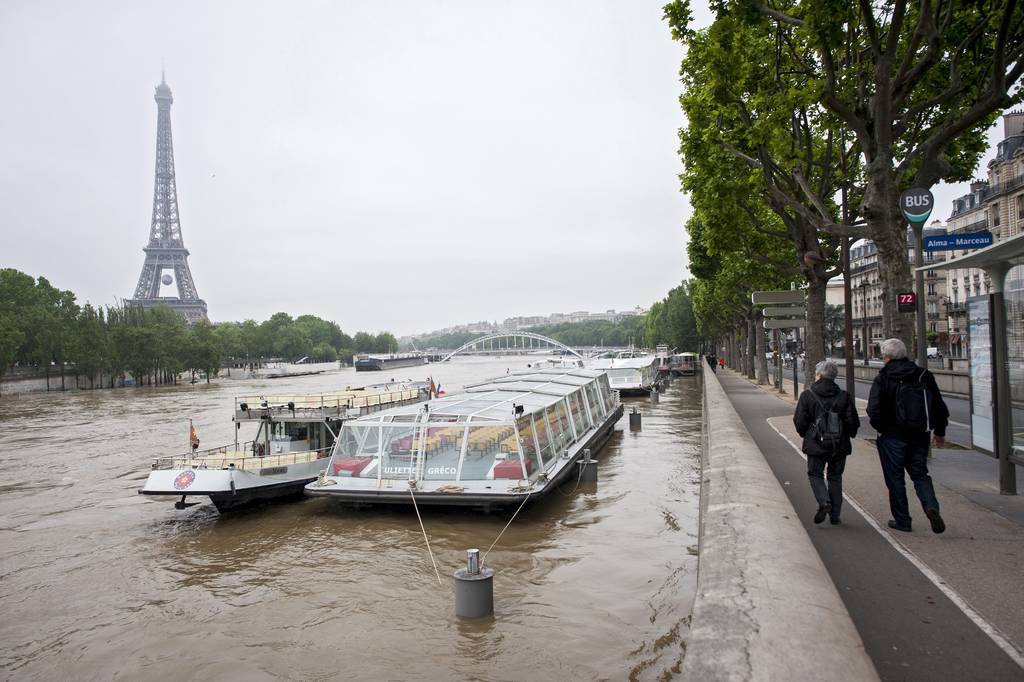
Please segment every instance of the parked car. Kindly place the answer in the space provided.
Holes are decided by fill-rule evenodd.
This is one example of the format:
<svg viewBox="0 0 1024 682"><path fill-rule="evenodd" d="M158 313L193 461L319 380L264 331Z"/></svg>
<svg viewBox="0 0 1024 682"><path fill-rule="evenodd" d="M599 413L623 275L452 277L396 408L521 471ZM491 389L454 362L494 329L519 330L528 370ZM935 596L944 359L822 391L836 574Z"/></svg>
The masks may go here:
<svg viewBox="0 0 1024 682"><path fill-rule="evenodd" d="M927 347L927 358L932 359L941 359L942 355L937 347Z"/></svg>

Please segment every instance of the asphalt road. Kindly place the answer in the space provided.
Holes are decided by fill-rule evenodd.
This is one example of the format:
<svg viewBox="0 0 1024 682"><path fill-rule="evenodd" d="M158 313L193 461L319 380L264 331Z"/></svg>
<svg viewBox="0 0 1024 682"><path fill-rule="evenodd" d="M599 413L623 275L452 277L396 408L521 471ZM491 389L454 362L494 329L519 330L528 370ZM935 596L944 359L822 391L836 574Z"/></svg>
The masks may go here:
<svg viewBox="0 0 1024 682"><path fill-rule="evenodd" d="M807 482L806 463L765 420L778 416L791 416L792 407L774 399L746 381L723 372L718 376L732 403L784 489L833 580L882 679L897 680L1020 680L1021 672L1014 662L967 616L849 505L844 507L841 526L813 525L811 518L817 506Z"/></svg>

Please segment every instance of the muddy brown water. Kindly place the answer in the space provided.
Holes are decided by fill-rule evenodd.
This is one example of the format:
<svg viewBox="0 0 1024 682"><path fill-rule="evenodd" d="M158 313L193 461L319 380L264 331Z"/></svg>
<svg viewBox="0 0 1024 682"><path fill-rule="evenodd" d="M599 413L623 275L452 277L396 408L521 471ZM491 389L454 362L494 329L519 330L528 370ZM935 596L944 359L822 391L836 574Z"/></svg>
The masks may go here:
<svg viewBox="0 0 1024 682"><path fill-rule="evenodd" d="M523 509L486 560L495 570L495 619L466 622L454 618L451 573L462 565L467 547L487 548L513 513L424 510L424 521L444 582L439 587L413 510L380 508L354 510L318 497L220 516L208 501L180 512L169 503L139 496L152 457L179 453L186 442L188 417L195 419L204 447L232 441L231 409L234 396L273 393L315 393L392 378L344 370L335 374L276 380L223 380L207 385L2 397L0 405L0 677L14 679L111 679L250 680L263 679L488 680L669 679L679 673L695 588L699 492L700 396L697 378L678 378L655 406L647 398L623 400L643 413L643 431L630 433L626 415L601 452L597 486L567 487ZM424 379L430 372L448 389L526 366L529 356L503 359L457 359L447 365L394 369L395 378Z"/></svg>

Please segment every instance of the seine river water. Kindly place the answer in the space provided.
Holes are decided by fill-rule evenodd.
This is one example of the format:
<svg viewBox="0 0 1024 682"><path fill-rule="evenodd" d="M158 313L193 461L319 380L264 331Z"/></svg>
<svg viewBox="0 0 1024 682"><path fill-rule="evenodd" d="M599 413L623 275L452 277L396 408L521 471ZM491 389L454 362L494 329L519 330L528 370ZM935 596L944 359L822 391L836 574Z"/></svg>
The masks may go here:
<svg viewBox="0 0 1024 682"><path fill-rule="evenodd" d="M459 358L447 364L394 370L391 376L345 370L328 375L272 380L223 379L210 385L0 396L0 677L12 679L116 679L233 680L284 679L469 680L671 679L682 664L695 585L699 496L700 394L697 378L677 378L656 406L647 399L625 399L627 413L635 404L643 414L643 430L631 433L625 416L601 452L597 487L567 488L524 508L486 560L495 570L495 619L465 622L454 618L451 573L464 563L465 548L487 548L513 513L424 510L424 522L445 583L439 587L413 510L345 508L327 499L305 499L222 516L208 502L178 512L171 503L138 496L153 457L183 451L189 417L195 420L204 448L233 440L232 398L263 393L318 393L395 378L424 379L430 373L450 392L469 382L527 367L528 356L499 359Z"/></svg>

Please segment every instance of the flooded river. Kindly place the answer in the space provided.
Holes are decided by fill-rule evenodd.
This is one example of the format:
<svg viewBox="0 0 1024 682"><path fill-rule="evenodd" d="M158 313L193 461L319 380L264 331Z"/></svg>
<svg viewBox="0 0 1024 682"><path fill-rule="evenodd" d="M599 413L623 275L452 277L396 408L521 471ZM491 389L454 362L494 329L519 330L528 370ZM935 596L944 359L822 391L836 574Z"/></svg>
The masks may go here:
<svg viewBox="0 0 1024 682"><path fill-rule="evenodd" d="M457 359L446 365L396 369L387 376L344 370L335 374L276 380L223 380L207 385L1 397L0 411L0 679L103 679L248 680L267 679L484 680L671 679L682 661L695 585L699 486L700 396L697 377L676 379L657 406L644 399L624 399L627 413L635 404L643 414L643 431L630 433L625 415L600 453L599 484L573 489L571 484L522 510L486 560L495 570L495 619L460 623L454 616L451 573L463 564L467 547L488 548L513 512L424 511L424 523L445 583L439 587L413 510L345 508L326 498L308 499L220 516L209 502L178 512L171 503L138 496L152 457L183 451L193 417L205 448L233 441L232 409L234 395L323 392L395 378L424 379L429 372L451 393L466 383L527 367L528 358Z"/></svg>

